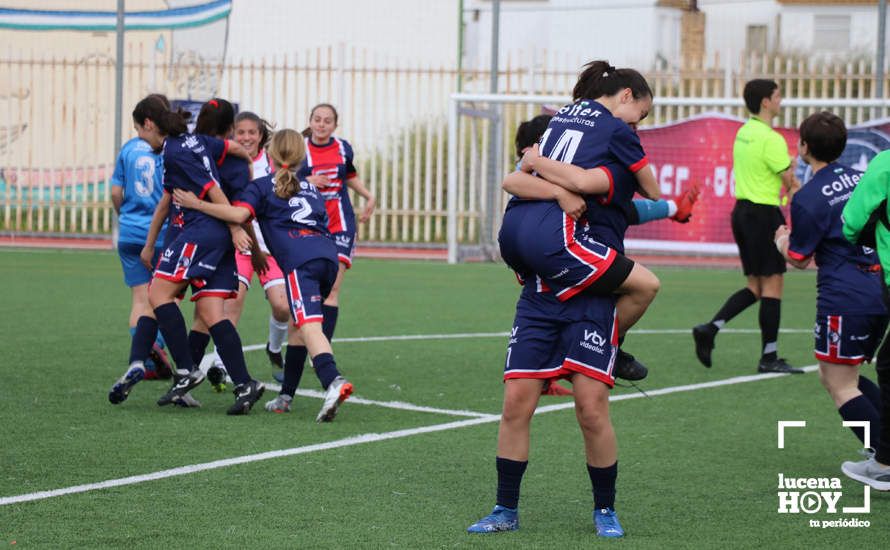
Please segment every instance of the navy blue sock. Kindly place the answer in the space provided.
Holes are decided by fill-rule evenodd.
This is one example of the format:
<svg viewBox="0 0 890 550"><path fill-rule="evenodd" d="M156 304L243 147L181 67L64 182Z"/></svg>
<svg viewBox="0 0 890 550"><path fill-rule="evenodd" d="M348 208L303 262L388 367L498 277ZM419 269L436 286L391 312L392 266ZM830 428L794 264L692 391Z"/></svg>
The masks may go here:
<svg viewBox="0 0 890 550"><path fill-rule="evenodd" d="M520 487L522 479L528 465L528 461L517 461L500 457L496 457L496 465L498 477L497 496L496 504L511 509L517 509L520 495Z"/></svg>
<svg viewBox="0 0 890 550"><path fill-rule="evenodd" d="M156 320L147 316L141 316L137 321L135 329L132 333L131 347L129 361L131 364L135 361L145 361L148 357L158 329L158 324Z"/></svg>
<svg viewBox="0 0 890 550"><path fill-rule="evenodd" d="M868 378L861 375L860 374L858 384L858 389L865 395L875 408L876 410L880 411L881 407L881 392L878 386Z"/></svg>
<svg viewBox="0 0 890 550"><path fill-rule="evenodd" d="M185 321L179 308L174 302L169 302L154 309L155 317L166 342L171 355L178 369L189 371L194 369L195 365L191 357Z"/></svg>
<svg viewBox="0 0 890 550"><path fill-rule="evenodd" d="M322 329L329 342L333 340L333 336L335 331L338 316L339 308L338 306L330 306L322 304L323 320Z"/></svg>
<svg viewBox="0 0 890 550"><path fill-rule="evenodd" d="M188 338L193 364L200 365L210 340L210 334L194 330L193 330L189 332Z"/></svg>
<svg viewBox="0 0 890 550"><path fill-rule="evenodd" d="M217 352L226 368L227 373L237 386L251 381L244 358L240 337L231 321L226 319L215 324L209 330L217 349Z"/></svg>
<svg viewBox="0 0 890 550"><path fill-rule="evenodd" d="M594 467L588 464L587 468L592 487L595 509L600 509L609 508L614 510L614 504L616 491L617 469L618 471L617 462L612 465L604 468Z"/></svg>
<svg viewBox="0 0 890 550"><path fill-rule="evenodd" d="M851 421L870 421L870 436L872 446L880 431L880 416L878 410L874 407L869 399L864 395L860 395L844 403L838 410L839 414L844 420ZM864 430L859 427L852 427L850 428L860 441L864 442Z"/></svg>
<svg viewBox="0 0 890 550"><path fill-rule="evenodd" d="M308 352L307 348L303 346L287 345L285 356L284 373L284 379L280 393L293 397L298 387L304 370L305 362Z"/></svg>
<svg viewBox="0 0 890 550"><path fill-rule="evenodd" d="M333 355L329 353L321 353L312 358L312 362L318 378L322 386L326 391L332 381L339 375Z"/></svg>

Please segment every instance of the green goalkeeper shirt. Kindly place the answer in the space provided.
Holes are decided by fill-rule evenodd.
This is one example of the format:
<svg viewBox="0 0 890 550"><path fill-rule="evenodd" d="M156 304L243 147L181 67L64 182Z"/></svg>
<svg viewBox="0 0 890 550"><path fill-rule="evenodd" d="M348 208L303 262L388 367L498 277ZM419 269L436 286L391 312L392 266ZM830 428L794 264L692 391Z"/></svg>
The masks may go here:
<svg viewBox="0 0 890 550"><path fill-rule="evenodd" d="M890 193L890 149L879 154L871 160L865 173L849 199L842 213L844 236L851 242L856 243L874 211L880 207L882 202L887 200ZM883 223L877 223L875 227L875 240L877 244L877 251L883 271L885 284L890 286L890 230ZM888 202L883 206L886 210Z"/></svg>

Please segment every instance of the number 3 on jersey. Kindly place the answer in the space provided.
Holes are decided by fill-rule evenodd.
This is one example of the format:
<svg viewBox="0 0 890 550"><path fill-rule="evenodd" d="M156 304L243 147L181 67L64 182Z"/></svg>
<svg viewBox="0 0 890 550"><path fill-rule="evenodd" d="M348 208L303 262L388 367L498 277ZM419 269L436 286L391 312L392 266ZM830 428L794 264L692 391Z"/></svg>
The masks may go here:
<svg viewBox="0 0 890 550"><path fill-rule="evenodd" d="M546 145L551 133L552 129L548 128L542 136L541 141L540 149L548 158L566 163L572 163L581 141L584 134L581 131L568 129L563 131L550 151L546 153Z"/></svg>
<svg viewBox="0 0 890 550"><path fill-rule="evenodd" d="M308 226L312 226L316 225L316 221L311 219L312 207L306 199L302 197L292 197L288 202L289 207L295 208L291 215L291 221Z"/></svg>

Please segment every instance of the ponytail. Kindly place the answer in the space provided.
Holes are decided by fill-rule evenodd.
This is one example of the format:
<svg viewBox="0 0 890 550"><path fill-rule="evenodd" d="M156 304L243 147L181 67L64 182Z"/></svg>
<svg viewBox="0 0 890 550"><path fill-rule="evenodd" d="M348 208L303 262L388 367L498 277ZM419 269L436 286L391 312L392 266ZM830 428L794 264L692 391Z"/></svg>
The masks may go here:
<svg viewBox="0 0 890 550"><path fill-rule="evenodd" d="M594 99L604 96L612 96L627 88L631 89L634 99L639 99L653 96L651 89L644 77L636 70L628 68L617 69L604 60L596 60L585 65L573 90L573 101L584 99Z"/></svg>
<svg viewBox="0 0 890 550"><path fill-rule="evenodd" d="M214 98L202 105L201 109L196 122L195 133L207 135L215 137L228 135L234 123L234 108L230 102L224 99L218 98Z"/></svg>
<svg viewBox="0 0 890 550"><path fill-rule="evenodd" d="M153 94L146 97L139 102L133 110L132 115L134 122L140 125L144 125L146 119L151 120L158 128L162 135L177 136L187 131L187 127L186 122L190 115L183 110L171 111L169 104L164 101L164 97L157 94Z"/></svg>
<svg viewBox="0 0 890 550"><path fill-rule="evenodd" d="M303 138L293 129L283 129L273 134L270 140L267 152L278 167L273 177L275 194L282 199L287 199L297 194L300 188L296 172L305 158L305 147Z"/></svg>

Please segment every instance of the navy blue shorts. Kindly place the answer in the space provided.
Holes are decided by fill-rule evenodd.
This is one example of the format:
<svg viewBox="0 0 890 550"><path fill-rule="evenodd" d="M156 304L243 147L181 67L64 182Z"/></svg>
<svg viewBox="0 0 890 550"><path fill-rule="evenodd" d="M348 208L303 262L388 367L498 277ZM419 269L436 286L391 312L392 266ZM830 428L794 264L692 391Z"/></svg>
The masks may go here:
<svg viewBox="0 0 890 550"><path fill-rule="evenodd" d="M578 223L562 211L557 204L539 202L510 208L505 214L499 237L500 253L505 262L516 272L520 282L534 275L540 276L545 288L551 290L560 301L565 301L587 289L602 295L610 294L624 282L633 267L633 262L606 245L599 242L587 233L586 226Z"/></svg>
<svg viewBox="0 0 890 550"><path fill-rule="evenodd" d="M306 262L294 269L284 271L286 283L285 288L293 320L295 326L302 327L304 324L323 321L322 303L329 294L336 280L339 268L337 264L327 259L314 259Z"/></svg>
<svg viewBox="0 0 890 550"><path fill-rule="evenodd" d="M614 296L596 296L585 293L566 303L559 302L551 292L534 294L524 291L519 301L508 345L503 379L533 378L541 379L570 378L575 372L603 382L610 387L614 386L613 368L618 347L618 330Z"/></svg>
<svg viewBox="0 0 890 550"><path fill-rule="evenodd" d="M188 241L188 235L180 234L162 253L154 273L154 277L174 282L189 282L192 288L192 302L204 297L214 297L233 298L237 296L238 280L233 246L212 246Z"/></svg>
<svg viewBox="0 0 890 550"><path fill-rule="evenodd" d="M119 256L122 266L125 284L130 288L149 283L151 279L152 275L151 271L145 267L140 258L140 254L144 245L133 243L127 243L119 242L117 247ZM152 264L156 265L163 248L155 248Z"/></svg>
<svg viewBox="0 0 890 550"><path fill-rule="evenodd" d="M827 315L819 314L816 318L814 331L815 345L814 353L817 360L834 364L858 365L871 360L883 337L888 324L888 317L883 315Z"/></svg>

